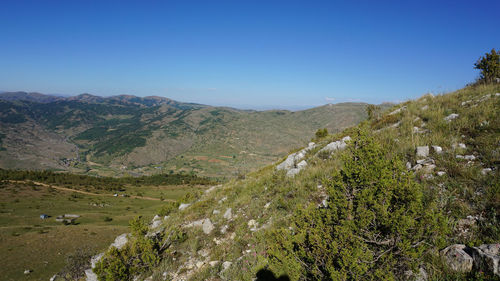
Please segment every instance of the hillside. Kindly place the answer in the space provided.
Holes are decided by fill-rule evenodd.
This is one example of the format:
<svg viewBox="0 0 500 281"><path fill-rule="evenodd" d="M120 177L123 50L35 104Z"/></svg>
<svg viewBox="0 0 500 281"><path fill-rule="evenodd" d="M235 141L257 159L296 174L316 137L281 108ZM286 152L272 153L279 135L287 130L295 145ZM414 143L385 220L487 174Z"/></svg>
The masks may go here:
<svg viewBox="0 0 500 281"><path fill-rule="evenodd" d="M366 117L364 103L340 103L294 112L283 110L255 111L177 102L163 97L139 97L123 95L105 98L86 94L68 98L44 95L36 93L12 92L14 93L0 93L0 168L65 170L70 172L109 176L138 175L178 172L192 172L211 177L233 176L246 173L263 165L269 164L286 154L293 148L310 139L318 128L327 128L332 133L358 123Z"/></svg>
<svg viewBox="0 0 500 281"><path fill-rule="evenodd" d="M439 280L498 280L498 247L500 239L499 217L500 211L500 85L478 85L444 95L427 95L417 100L401 104L358 125L310 144L274 165L267 166L241 180L237 180L196 193L179 208L174 205L148 223L137 219L131 225L132 234L116 247L110 247L103 255L93 258L94 272L103 280L254 280L276 280L275 276L281 276L281 280ZM91 271L86 271L91 281Z"/></svg>

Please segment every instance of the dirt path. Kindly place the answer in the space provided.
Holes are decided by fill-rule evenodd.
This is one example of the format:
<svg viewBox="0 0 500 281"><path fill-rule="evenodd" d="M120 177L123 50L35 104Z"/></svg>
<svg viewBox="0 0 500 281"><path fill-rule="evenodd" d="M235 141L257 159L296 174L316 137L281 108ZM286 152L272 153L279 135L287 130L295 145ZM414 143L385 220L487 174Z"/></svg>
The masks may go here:
<svg viewBox="0 0 500 281"><path fill-rule="evenodd" d="M21 181L9 180L9 182L18 183L28 184L29 183L33 183L40 186L49 187L58 190L72 192L94 196L107 196L114 197L114 194L100 193L94 193L80 190L63 187L52 185L46 184L41 182L31 181L29 182L25 181ZM137 199L141 199L155 201L160 201L160 199L151 197L130 195L128 198ZM165 199L162 201L166 201L175 202L175 200L171 199Z"/></svg>

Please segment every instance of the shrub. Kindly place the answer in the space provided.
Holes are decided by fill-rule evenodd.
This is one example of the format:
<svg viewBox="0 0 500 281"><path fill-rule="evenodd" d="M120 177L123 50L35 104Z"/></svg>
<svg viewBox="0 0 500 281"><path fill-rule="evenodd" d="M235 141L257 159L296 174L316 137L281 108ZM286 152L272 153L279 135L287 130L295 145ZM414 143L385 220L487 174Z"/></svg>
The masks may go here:
<svg viewBox="0 0 500 281"><path fill-rule="evenodd" d="M315 134L316 138L316 139L320 139L325 137L328 136L328 132L327 128L322 128L324 129L318 129Z"/></svg>
<svg viewBox="0 0 500 281"><path fill-rule="evenodd" d="M137 217L130 222L130 227L132 231L132 236L127 244L121 249L119 249L112 247L108 250L100 261L96 265L94 271L97 275L99 280L113 281L124 280L130 280L133 276L146 271L157 265L160 260L160 247L156 240L147 238L145 235L148 229L147 224L139 217Z"/></svg>
<svg viewBox="0 0 500 281"><path fill-rule="evenodd" d="M343 156L344 164L343 168L334 174L331 180L323 183L327 188L329 197L328 208L317 208L314 204L296 211L292 225L294 230L283 228L273 232L276 242L270 244L269 253L271 268L289 275L292 279L337 280L393 280L406 270L416 268L429 248L442 243L442 237L448 231L445 219L433 204L424 202L421 186L413 180L413 176L397 158L387 158L388 152L364 131L360 130Z"/></svg>
<svg viewBox="0 0 500 281"><path fill-rule="evenodd" d="M179 207L179 203L177 201L175 202L166 202L158 211L158 215L161 216L166 216L170 214L170 213L174 211Z"/></svg>

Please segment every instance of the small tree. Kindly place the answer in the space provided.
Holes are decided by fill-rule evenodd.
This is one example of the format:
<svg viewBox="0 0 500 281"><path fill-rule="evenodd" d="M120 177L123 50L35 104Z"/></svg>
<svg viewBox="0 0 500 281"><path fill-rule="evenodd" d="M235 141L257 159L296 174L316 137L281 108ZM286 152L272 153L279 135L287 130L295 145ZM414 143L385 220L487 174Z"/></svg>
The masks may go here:
<svg viewBox="0 0 500 281"><path fill-rule="evenodd" d="M500 54L495 51L497 50L492 49L491 53L487 53L482 57L474 64L474 68L481 71L480 76L480 81L487 83L491 83L495 81L495 79L500 78Z"/></svg>

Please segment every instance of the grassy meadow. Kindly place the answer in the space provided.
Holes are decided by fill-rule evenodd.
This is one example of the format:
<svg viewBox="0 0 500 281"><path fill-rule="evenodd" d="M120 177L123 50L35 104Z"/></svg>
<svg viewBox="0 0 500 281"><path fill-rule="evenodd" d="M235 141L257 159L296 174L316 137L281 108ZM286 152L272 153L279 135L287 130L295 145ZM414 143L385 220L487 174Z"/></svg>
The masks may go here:
<svg viewBox="0 0 500 281"><path fill-rule="evenodd" d="M0 185L0 258L3 262L0 272L3 280L47 280L65 266L67 256L79 249L84 248L96 253L107 248L117 235L128 232L128 222L136 216L140 215L149 221L164 203L159 198L167 200L182 198L189 191L202 189L203 187L180 185L144 187L138 186L127 188L125 193L132 197L114 196L110 193L92 194L85 194L53 188L46 185L35 184L31 182L18 182L2 181ZM55 221L56 216L65 214L76 214L81 216L72 224L66 225ZM28 276L23 273L26 269L33 270ZM40 214L45 214L51 217L45 219L41 219ZM139 195L149 199L134 198Z"/></svg>

